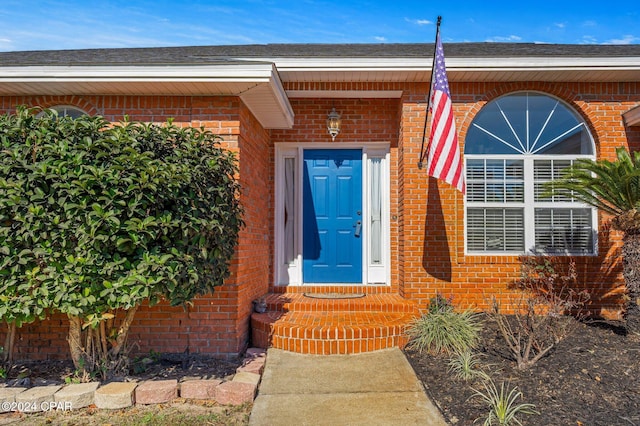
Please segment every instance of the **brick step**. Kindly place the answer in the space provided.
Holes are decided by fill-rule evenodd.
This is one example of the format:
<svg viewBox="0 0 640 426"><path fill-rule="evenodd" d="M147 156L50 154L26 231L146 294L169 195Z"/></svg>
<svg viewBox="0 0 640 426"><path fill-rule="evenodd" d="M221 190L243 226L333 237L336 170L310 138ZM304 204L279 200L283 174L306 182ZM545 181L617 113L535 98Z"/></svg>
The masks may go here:
<svg viewBox="0 0 640 426"><path fill-rule="evenodd" d="M323 312L328 311L335 312L339 311L352 312L391 312L418 313L417 305L414 302L407 300L396 294L368 294L363 297L355 297L351 298L348 294L343 298L334 299L330 298L320 298L307 296L303 293L288 293L280 294L270 293L266 297L267 310L271 312L297 312L301 311L308 312Z"/></svg>
<svg viewBox="0 0 640 426"><path fill-rule="evenodd" d="M266 297L268 310L264 313L254 313L251 318L253 345L264 348L272 347L298 353L330 355L335 354L352 354L372 351L394 347L404 347L407 342L405 327L420 314L415 304L394 294L377 294L351 299L318 299L306 297L302 294L271 294Z"/></svg>

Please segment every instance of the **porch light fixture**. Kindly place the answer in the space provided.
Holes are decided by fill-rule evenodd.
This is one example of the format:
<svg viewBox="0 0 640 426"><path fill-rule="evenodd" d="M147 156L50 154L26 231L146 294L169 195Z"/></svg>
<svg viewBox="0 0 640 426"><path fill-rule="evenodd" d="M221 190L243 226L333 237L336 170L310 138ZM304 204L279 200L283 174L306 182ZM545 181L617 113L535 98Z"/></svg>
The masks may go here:
<svg viewBox="0 0 640 426"><path fill-rule="evenodd" d="M340 133L341 127L341 115L336 112L335 108L332 108L332 111L329 113L326 121L328 133L331 135L333 141L335 141L335 137Z"/></svg>

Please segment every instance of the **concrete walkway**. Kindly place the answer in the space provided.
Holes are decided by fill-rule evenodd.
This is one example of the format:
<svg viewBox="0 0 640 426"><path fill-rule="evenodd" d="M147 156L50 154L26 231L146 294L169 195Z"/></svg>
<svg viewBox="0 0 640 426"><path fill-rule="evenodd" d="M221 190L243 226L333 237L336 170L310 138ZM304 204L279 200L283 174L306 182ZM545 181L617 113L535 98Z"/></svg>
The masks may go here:
<svg viewBox="0 0 640 426"><path fill-rule="evenodd" d="M351 355L305 355L274 349L268 349L266 366L250 418L250 426L357 425L423 425L446 426L447 424L436 407L426 395L422 386L404 355L397 347L374 352Z"/></svg>

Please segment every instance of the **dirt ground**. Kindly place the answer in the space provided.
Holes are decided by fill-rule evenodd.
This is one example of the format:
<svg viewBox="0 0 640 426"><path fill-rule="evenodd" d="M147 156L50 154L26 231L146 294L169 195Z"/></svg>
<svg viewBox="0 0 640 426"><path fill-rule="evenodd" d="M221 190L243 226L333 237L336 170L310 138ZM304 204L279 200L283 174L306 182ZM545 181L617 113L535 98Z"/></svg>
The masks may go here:
<svg viewBox="0 0 640 426"><path fill-rule="evenodd" d="M223 380L232 378L237 369L242 363L242 359L218 359L210 356L197 354L164 354L152 352L152 353L135 357L130 362L128 373L117 377L110 377L109 380L122 381L158 379L181 379L185 377L207 379L215 378ZM85 380L76 373L73 365L70 360L59 361L55 360L47 361L32 361L16 362L8 372L5 382L9 385L15 385L17 380L27 380L26 386L53 384L62 384L66 382L89 381L102 381L98 378Z"/></svg>
<svg viewBox="0 0 640 426"><path fill-rule="evenodd" d="M485 321L480 348L476 350L481 360L480 368L489 374L498 386L504 381L510 388L517 387L524 397L517 402L534 404L539 414L519 416L523 425L550 426L640 426L640 339L636 336L625 336L618 327L603 323L577 324L577 330L558 345L555 350L526 371L517 370L515 362L509 359L506 345L498 333L494 324ZM472 387L482 389L480 380L466 382L449 373L449 358L445 356L435 356L406 349L406 355L430 396L441 410L447 420L454 425L470 425L483 423L488 410L481 400L473 395Z"/></svg>

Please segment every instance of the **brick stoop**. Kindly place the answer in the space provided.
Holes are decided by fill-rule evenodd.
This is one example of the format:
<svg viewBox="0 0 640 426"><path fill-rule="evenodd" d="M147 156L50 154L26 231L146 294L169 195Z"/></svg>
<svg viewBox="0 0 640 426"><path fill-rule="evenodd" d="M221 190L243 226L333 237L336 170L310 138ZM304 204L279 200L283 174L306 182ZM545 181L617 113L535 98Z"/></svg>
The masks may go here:
<svg viewBox="0 0 640 426"><path fill-rule="evenodd" d="M267 313L253 313L251 318L253 346L265 348L271 347L299 353L328 355L335 354L353 354L395 347L403 348L408 341L404 332L408 323L420 314L416 304L395 294L368 294L363 297L353 298L324 299L307 297L302 293L271 293L266 296Z"/></svg>

